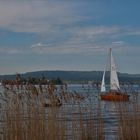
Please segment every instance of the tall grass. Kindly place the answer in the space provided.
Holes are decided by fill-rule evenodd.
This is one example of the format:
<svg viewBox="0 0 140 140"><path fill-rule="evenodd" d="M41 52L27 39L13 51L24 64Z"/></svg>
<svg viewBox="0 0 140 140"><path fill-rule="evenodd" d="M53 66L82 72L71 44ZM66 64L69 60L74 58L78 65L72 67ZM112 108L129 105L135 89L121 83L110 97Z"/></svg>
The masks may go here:
<svg viewBox="0 0 140 140"><path fill-rule="evenodd" d="M89 103L83 105L82 102L87 99L87 95L85 93L84 97L82 94L74 92L75 93L69 93L63 86L58 91L55 85L51 85L42 87L36 87L32 85L28 86L23 85L17 87L19 88L13 87L7 87L4 93L6 98L4 98L5 102L4 108L0 110L2 115L1 117L0 132L1 130L0 136L0 140L70 140L105 140L105 131L104 133L105 128L104 123L101 104L102 101L98 100L98 104L94 107L91 100L89 100ZM139 132L140 128L140 106L138 100L134 100L134 102L126 102L114 103L116 106L116 110L118 117L118 134L116 139L123 140L140 140L140 134ZM61 99L62 106L58 106L44 107L44 99L46 96L52 100L52 102L57 98Z"/></svg>
<svg viewBox="0 0 140 140"><path fill-rule="evenodd" d="M30 85L30 87L21 87L27 90L20 89L20 86L18 86L18 89L14 90L16 88L9 89L5 91L7 96L7 101L5 104L4 110L1 112L5 115L2 119L3 123L0 127L2 128L1 140L65 140L69 139L76 140L96 140L96 139L100 140L104 140L104 131L102 118L102 114L100 110L100 106L98 106L98 113L94 111L92 104L90 104L87 106L82 106L81 102L87 97L78 93L74 93L68 94L64 89L60 90L60 93L56 95L56 91L53 85L50 87L45 87L41 90L35 87ZM42 104L46 95L52 99L52 100L59 97L63 105L59 107L53 106L45 108ZM47 92L47 95L45 92L45 96L42 96L44 94L43 91ZM68 110L71 105L72 109ZM12 94L12 96L8 95ZM40 97L41 94L41 98Z"/></svg>
<svg viewBox="0 0 140 140"><path fill-rule="evenodd" d="M127 104L122 104L120 105L118 110L119 112L119 117L118 134L118 138L121 140L139 140L140 138L140 130L139 132L140 128L140 106L138 101L132 103L125 105Z"/></svg>

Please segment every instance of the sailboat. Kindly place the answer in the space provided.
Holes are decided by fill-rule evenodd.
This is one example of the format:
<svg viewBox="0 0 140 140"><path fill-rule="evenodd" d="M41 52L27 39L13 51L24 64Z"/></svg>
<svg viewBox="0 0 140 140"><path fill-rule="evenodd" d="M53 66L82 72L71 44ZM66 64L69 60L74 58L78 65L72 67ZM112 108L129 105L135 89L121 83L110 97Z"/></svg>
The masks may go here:
<svg viewBox="0 0 140 140"><path fill-rule="evenodd" d="M129 99L129 95L128 95L125 93L121 92L121 91L120 87L117 73L115 64L114 59L112 53L112 49L110 48L110 71L109 69L110 73L110 90L108 91L106 91L105 83L105 79L106 69L104 69L102 80L101 87L101 92L100 96L101 100L114 101L128 101Z"/></svg>

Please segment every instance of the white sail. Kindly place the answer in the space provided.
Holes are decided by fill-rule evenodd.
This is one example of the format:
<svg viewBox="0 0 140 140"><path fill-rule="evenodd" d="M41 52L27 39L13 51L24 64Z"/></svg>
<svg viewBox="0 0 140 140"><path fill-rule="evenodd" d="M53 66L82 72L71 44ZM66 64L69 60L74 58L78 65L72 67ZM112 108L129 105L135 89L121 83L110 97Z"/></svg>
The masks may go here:
<svg viewBox="0 0 140 140"><path fill-rule="evenodd" d="M120 90L120 88L117 74L116 69L116 68L112 54L112 50L110 48L110 90Z"/></svg>
<svg viewBox="0 0 140 140"><path fill-rule="evenodd" d="M105 83L105 69L103 75L102 79L101 88L101 92L106 92Z"/></svg>

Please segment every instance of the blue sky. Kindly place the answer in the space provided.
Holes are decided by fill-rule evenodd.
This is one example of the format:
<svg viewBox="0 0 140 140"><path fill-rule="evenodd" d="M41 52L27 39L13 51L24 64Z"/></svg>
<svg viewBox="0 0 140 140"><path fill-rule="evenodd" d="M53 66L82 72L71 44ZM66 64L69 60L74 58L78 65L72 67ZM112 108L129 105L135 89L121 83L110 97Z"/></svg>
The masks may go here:
<svg viewBox="0 0 140 140"><path fill-rule="evenodd" d="M88 71L97 70L103 70L105 65L108 53L108 49L112 46L114 56L118 67L118 71L128 73L140 73L140 7L139 9L140 2L137 0L105 0L53 0L25 0L23 1L11 0L0 1L0 69L0 74L15 74L16 72L21 73L32 71L45 70L90 70Z"/></svg>

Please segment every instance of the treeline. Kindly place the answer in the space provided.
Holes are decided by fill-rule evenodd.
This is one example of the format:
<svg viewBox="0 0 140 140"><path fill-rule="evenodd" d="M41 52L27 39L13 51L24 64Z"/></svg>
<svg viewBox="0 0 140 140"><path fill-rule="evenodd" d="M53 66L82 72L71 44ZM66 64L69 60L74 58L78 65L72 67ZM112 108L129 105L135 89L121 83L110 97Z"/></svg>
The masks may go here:
<svg viewBox="0 0 140 140"><path fill-rule="evenodd" d="M27 78L22 77L20 74L17 74L15 78L16 79L11 80L7 79L4 79L2 80L2 84L6 85L7 84L12 84L10 85L19 84L24 84L22 85L26 84L41 85L53 84L58 85L62 85L63 83L63 82L59 77L57 78L49 79L46 77L42 75L39 79L39 77L34 77L30 76Z"/></svg>
<svg viewBox="0 0 140 140"><path fill-rule="evenodd" d="M74 83L81 82L89 82L87 81L101 82L103 73L102 71L38 71L34 72L30 72L22 74L20 74L21 80L24 83L30 83L28 82L35 84L42 83L46 84L52 82L57 84L61 84L62 80L60 79L63 79L65 81L69 81ZM136 83L140 84L140 74L132 74L122 73L118 73L119 79L120 82L127 83ZM0 80L4 80L6 79L11 80L15 80L17 76L18 75L0 75ZM106 76L106 81L109 82L109 74L107 71Z"/></svg>

